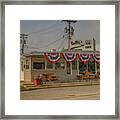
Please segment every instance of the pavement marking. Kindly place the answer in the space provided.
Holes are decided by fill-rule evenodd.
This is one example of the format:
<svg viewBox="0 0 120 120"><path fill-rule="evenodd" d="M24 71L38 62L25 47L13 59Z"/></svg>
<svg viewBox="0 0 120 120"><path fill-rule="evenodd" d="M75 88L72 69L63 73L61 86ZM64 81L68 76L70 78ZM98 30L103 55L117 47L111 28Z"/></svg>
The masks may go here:
<svg viewBox="0 0 120 120"><path fill-rule="evenodd" d="M62 99L71 98L84 97L91 97L96 95L100 95L99 91L98 93L85 94L77 95L68 95L64 97L56 97L54 100Z"/></svg>

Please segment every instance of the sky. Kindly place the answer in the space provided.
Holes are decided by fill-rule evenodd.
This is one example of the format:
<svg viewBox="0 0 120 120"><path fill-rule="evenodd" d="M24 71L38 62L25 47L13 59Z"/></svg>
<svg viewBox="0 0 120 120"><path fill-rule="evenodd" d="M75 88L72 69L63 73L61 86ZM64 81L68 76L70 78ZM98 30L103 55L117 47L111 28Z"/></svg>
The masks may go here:
<svg viewBox="0 0 120 120"><path fill-rule="evenodd" d="M28 38L26 39L26 43L24 51L25 53L29 52L38 51L47 51L51 49L62 50L60 49L67 48L68 44L68 42L67 38L63 37L64 33L64 29L67 25L67 23L62 21L63 20L21 20L20 23L20 33L23 34L28 34ZM98 20L77 20L77 22L75 23L71 23L71 25L74 29L74 35L72 36L72 40L87 40L91 39L92 40L94 38L96 42L96 50L100 50L100 21Z"/></svg>

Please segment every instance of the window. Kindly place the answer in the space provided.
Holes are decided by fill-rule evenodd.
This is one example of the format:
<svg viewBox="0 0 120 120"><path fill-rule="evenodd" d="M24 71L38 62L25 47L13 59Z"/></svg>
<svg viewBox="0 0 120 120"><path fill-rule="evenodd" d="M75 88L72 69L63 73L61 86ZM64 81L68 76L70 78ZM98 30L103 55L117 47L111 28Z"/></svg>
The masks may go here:
<svg viewBox="0 0 120 120"><path fill-rule="evenodd" d="M79 62L79 73L83 72L87 70L87 64L88 63L84 64L81 62Z"/></svg>
<svg viewBox="0 0 120 120"><path fill-rule="evenodd" d="M88 71L96 72L95 71L95 62L89 62L88 65Z"/></svg>
<svg viewBox="0 0 120 120"><path fill-rule="evenodd" d="M21 71L25 70L24 69L24 65L22 60L21 62Z"/></svg>
<svg viewBox="0 0 120 120"><path fill-rule="evenodd" d="M29 59L26 59L26 63L25 68L28 69L29 69L29 65L30 63Z"/></svg>
<svg viewBox="0 0 120 120"><path fill-rule="evenodd" d="M55 69L64 69L65 67L65 63L63 62L57 62L55 65Z"/></svg>
<svg viewBox="0 0 120 120"><path fill-rule="evenodd" d="M73 61L75 62L72 62L72 69L75 70L77 69L77 61Z"/></svg>
<svg viewBox="0 0 120 120"><path fill-rule="evenodd" d="M100 64L97 64L97 71L100 71Z"/></svg>
<svg viewBox="0 0 120 120"><path fill-rule="evenodd" d="M29 69L29 65L26 65L26 69Z"/></svg>
<svg viewBox="0 0 120 120"><path fill-rule="evenodd" d="M53 64L51 62L47 62L47 68L49 69L53 69Z"/></svg>
<svg viewBox="0 0 120 120"><path fill-rule="evenodd" d="M71 74L71 66L68 62L67 65L67 74Z"/></svg>
<svg viewBox="0 0 120 120"><path fill-rule="evenodd" d="M33 69L45 69L45 63L43 62L33 62Z"/></svg>

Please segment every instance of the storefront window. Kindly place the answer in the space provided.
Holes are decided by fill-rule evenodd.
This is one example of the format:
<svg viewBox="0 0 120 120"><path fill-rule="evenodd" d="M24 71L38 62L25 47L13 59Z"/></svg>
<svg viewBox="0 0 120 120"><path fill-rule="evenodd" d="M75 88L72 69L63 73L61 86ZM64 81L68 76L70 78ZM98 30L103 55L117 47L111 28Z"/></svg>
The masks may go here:
<svg viewBox="0 0 120 120"><path fill-rule="evenodd" d="M71 74L71 67L70 69L71 66L68 62L67 65L67 74Z"/></svg>
<svg viewBox="0 0 120 120"><path fill-rule="evenodd" d="M77 61L73 61L75 62L72 62L72 68L73 70L77 70Z"/></svg>
<svg viewBox="0 0 120 120"><path fill-rule="evenodd" d="M65 63L63 62L57 62L55 65L55 69L64 69L65 67Z"/></svg>
<svg viewBox="0 0 120 120"><path fill-rule="evenodd" d="M100 71L100 64L97 64L97 71Z"/></svg>
<svg viewBox="0 0 120 120"><path fill-rule="evenodd" d="M52 63L48 61L47 64L47 69L53 69L53 64Z"/></svg>
<svg viewBox="0 0 120 120"><path fill-rule="evenodd" d="M43 62L33 62L33 69L45 69L45 63Z"/></svg>
<svg viewBox="0 0 120 120"><path fill-rule="evenodd" d="M87 63L85 64L81 62L79 62L79 73L82 72L87 71Z"/></svg>
<svg viewBox="0 0 120 120"><path fill-rule="evenodd" d="M88 71L96 72L95 71L95 62L89 62L88 65Z"/></svg>

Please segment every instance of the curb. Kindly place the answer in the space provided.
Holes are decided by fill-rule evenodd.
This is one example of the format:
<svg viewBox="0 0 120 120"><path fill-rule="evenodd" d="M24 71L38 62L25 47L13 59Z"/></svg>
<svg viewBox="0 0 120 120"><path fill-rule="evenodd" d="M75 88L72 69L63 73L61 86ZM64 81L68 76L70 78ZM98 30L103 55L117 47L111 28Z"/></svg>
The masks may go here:
<svg viewBox="0 0 120 120"><path fill-rule="evenodd" d="M85 86L96 85L100 85L100 83L88 83L86 84L67 84L69 85L65 84L61 85L57 85L49 86L51 85L47 86L48 85L44 86L37 87L35 88L36 87L31 88L27 88L19 91L22 91L20 92L24 91L28 91L32 90L43 89L54 88L67 87L73 87L77 86L75 87L80 86Z"/></svg>

